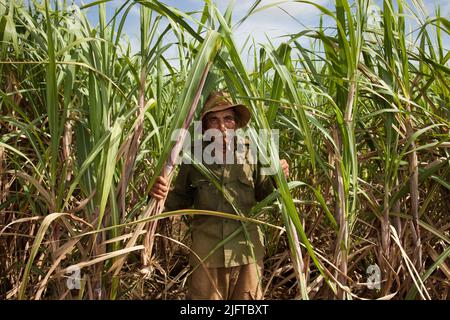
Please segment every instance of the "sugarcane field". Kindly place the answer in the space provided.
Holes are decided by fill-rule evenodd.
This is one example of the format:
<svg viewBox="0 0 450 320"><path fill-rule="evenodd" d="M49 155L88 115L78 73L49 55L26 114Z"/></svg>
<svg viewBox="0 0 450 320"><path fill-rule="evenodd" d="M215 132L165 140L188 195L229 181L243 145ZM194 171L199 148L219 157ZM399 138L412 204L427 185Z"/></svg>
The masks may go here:
<svg viewBox="0 0 450 320"><path fill-rule="evenodd" d="M314 1L276 0L0 0L0 300L450 300L450 2L446 0L318 0ZM177 311L181 315L210 317L217 311L190 302ZM262 313L266 305L243 305L230 308L231 316Z"/></svg>

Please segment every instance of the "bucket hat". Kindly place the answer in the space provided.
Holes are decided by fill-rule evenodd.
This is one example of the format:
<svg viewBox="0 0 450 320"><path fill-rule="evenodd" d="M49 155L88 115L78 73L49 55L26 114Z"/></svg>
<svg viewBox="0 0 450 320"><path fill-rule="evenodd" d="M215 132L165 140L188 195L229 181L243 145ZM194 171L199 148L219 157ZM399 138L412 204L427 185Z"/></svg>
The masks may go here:
<svg viewBox="0 0 450 320"><path fill-rule="evenodd" d="M246 126L249 121L251 116L250 112L246 106L242 104L234 104L229 93L224 91L215 91L210 93L204 105L201 115L201 120L203 121L205 116L210 113L220 111L226 110L232 108L236 112L237 120L237 128L242 128Z"/></svg>

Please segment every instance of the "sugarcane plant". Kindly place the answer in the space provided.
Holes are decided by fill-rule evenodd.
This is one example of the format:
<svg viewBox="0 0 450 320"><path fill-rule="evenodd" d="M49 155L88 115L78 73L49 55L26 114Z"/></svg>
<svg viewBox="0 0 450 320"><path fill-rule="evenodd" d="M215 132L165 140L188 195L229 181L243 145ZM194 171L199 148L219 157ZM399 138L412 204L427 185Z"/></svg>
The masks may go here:
<svg viewBox="0 0 450 320"><path fill-rule="evenodd" d="M191 271L184 257L189 250L189 215L202 214L240 220L244 234L249 223L258 223L266 230L266 264L262 278L267 298L400 299L448 299L449 266L450 158L450 78L448 40L450 24L439 6L429 15L422 1L334 1L334 5L323 6L313 1L252 2L239 21L234 20L232 0L223 13L211 0L205 0L200 12L185 12L157 0L128 0L120 3L111 18L107 14L111 0L93 1L80 7L64 1L0 1L0 298L16 299L77 298L83 299L178 298L186 292L185 283ZM204 165L193 163L236 209L237 215L190 209L162 213L164 202L148 197L151 186L160 174L176 180L186 129L190 131L210 90L221 88L230 91L234 100L249 106L252 116L248 131L265 163L275 165L274 192L245 214ZM258 13L283 7L286 3L312 6L320 15L315 28L300 27L281 38L257 43L250 36L241 48L237 46L235 36L242 24ZM133 49L124 33L126 20L139 16L140 45ZM259 130L279 129L279 145L256 134ZM278 159L287 158L291 166L289 179L284 178ZM96 9L99 24L93 26L85 12Z"/></svg>

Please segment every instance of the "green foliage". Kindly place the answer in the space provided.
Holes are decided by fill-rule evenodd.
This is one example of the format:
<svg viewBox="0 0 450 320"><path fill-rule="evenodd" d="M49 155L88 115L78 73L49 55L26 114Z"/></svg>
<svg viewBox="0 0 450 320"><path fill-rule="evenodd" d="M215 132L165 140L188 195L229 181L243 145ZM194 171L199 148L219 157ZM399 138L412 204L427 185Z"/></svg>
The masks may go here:
<svg viewBox="0 0 450 320"><path fill-rule="evenodd" d="M78 16L65 2L0 1L0 248L0 270L10 289L0 295L11 298L48 298L73 297L65 286L64 273L72 264L86 269L80 298L131 298L144 294L145 285L136 256L147 245L142 237L148 222L165 219L172 222L181 215L192 215L190 210L150 217L146 214L151 206L146 195L158 174L163 171L174 144L170 139L173 130L185 127L191 109L200 108L206 94L215 87L227 88L235 99L250 106L253 129L280 129L280 149L270 143L268 158L277 165L276 191L252 209L251 220L240 215L235 218L248 223L257 218L266 227L269 258L266 268L267 297L275 297L276 280L287 287L290 278L282 279L277 270L282 263L296 281L288 296L299 298L393 298L443 297L448 267L449 222L450 126L450 55L442 40L448 36L450 24L437 8L435 16L424 16L422 1L384 1L378 12L369 12L371 1L335 0L334 11L311 1L291 1L300 5L312 5L333 24L325 30L321 20L314 30L293 30L278 47L269 40L260 46L248 41L243 49L235 46L234 29L255 13L281 4L276 2L263 6L255 0L246 15L233 27L231 4L222 14L212 1L206 1L199 19L159 1L124 1L109 22L106 15L107 0L92 2L84 6ZM148 282L156 283L162 273L166 278L164 295L189 275L186 268L171 275L174 252L163 242L157 244ZM130 10L140 7L140 50L132 55L129 43L123 41L123 29ZM366 267L374 262L380 266L383 280L380 291L371 291L359 284L367 279ZM164 231L162 226L153 237L166 237L179 247L184 235ZM83 10L98 6L99 26L91 26ZM253 69L248 68L241 57L245 49L254 51ZM289 159L291 176L286 180L279 165L279 158ZM415 19L417 30L409 34L407 19ZM289 250L290 261L278 257ZM177 59L169 58L169 52L178 52ZM210 66L213 71L202 86ZM303 46L305 37L311 42L309 47ZM150 297L160 297L154 288ZM170 34L177 41L167 42ZM224 213L201 212L220 216Z"/></svg>

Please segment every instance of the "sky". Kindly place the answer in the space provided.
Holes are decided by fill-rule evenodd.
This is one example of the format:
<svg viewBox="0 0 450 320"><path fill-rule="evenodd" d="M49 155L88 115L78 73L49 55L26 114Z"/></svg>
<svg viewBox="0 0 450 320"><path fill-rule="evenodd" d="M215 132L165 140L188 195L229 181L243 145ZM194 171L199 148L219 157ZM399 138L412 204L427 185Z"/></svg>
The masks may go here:
<svg viewBox="0 0 450 320"><path fill-rule="evenodd" d="M295 3L291 1L269 0L262 0L260 7L270 4L284 2L281 4L255 13L236 29L234 33L235 40L239 48L243 45L250 33L256 43L267 43L267 36L276 44L281 42L280 35L299 32L308 27L315 27L319 26L320 20L320 11L315 7L309 4L299 3ZM124 26L124 32L128 35L132 48L132 52L137 52L140 46L139 33L139 5L135 5L131 11ZM201 0L161 0L161 2L185 12L201 11L205 2ZM425 9L430 16L434 16L435 8L440 5L441 11L441 15L447 18L450 18L450 0L424 0ZM234 0L233 20L237 22L250 8L255 0ZM112 0L106 4L108 18L113 16L114 11L126 1L122 0ZM92 25L96 25L98 22L96 6L87 10L87 15ZM224 12L229 3L229 0L214 0L221 12ZM334 8L334 0L316 0L315 2L330 9ZM448 50L450 47L450 36L442 34L444 42L444 47ZM74 0L77 5L94 2L94 0ZM308 43L308 38L304 37L302 39L304 45ZM174 41L174 37L168 36L167 41ZM373 0L372 3L381 3L381 0ZM330 21L324 20L325 27ZM414 29L414 23L412 23L409 28Z"/></svg>

